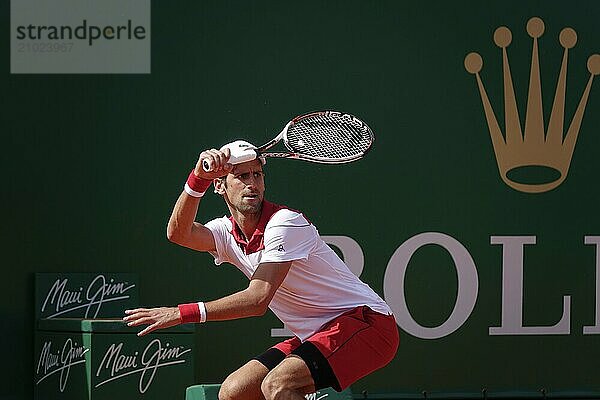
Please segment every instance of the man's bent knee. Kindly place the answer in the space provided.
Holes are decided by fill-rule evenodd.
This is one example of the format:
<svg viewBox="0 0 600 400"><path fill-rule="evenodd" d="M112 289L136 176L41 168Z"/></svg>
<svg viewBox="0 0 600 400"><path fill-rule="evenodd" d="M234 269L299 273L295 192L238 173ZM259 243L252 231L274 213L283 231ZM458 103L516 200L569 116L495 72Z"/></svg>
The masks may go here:
<svg viewBox="0 0 600 400"><path fill-rule="evenodd" d="M276 400L284 397L288 393L295 390L295 385L284 377L276 373L271 372L266 376L261 385L261 390L266 400ZM298 394L302 394L299 391Z"/></svg>
<svg viewBox="0 0 600 400"><path fill-rule="evenodd" d="M261 386L261 390L266 400L275 399L281 392L284 388L281 379L274 374L269 373L262 382Z"/></svg>
<svg viewBox="0 0 600 400"><path fill-rule="evenodd" d="M303 360L294 356L286 358L281 364L267 374L262 382L261 387L262 393L267 400L276 400L282 398L288 398L293 393L294 398L302 398L304 394L315 390L308 390L314 388L314 383L308 369L305 365Z"/></svg>
<svg viewBox="0 0 600 400"><path fill-rule="evenodd" d="M220 400L243 400L248 399L248 395L250 391L247 384L243 384L240 380L235 378L230 375L222 384L219 391L218 398Z"/></svg>
<svg viewBox="0 0 600 400"><path fill-rule="evenodd" d="M245 365L228 376L222 384L218 396L219 400L264 400L261 390L261 383L268 372L267 368L256 360L252 360Z"/></svg>
<svg viewBox="0 0 600 400"><path fill-rule="evenodd" d="M234 400L241 399L240 386L234 380L226 379L222 384L219 391L218 398L220 400Z"/></svg>

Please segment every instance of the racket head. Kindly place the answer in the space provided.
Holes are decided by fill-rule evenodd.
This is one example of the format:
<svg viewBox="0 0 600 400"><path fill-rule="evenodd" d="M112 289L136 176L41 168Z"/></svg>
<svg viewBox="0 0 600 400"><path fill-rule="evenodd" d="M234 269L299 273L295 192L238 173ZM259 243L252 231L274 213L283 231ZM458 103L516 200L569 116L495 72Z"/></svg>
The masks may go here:
<svg viewBox="0 0 600 400"><path fill-rule="evenodd" d="M365 122L353 115L337 111L318 111L299 116L290 121L282 133L282 139L287 149L299 158L315 162L336 164L354 161L363 157L371 148L375 139L374 133Z"/></svg>

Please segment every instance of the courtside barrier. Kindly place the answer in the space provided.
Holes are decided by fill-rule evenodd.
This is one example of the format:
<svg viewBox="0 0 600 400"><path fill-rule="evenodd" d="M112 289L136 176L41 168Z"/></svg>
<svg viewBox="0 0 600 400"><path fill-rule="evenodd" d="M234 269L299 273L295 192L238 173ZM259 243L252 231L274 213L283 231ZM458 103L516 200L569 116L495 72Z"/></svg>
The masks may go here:
<svg viewBox="0 0 600 400"><path fill-rule="evenodd" d="M185 400L218 400L218 395L220 384L202 384L188 387L186 390L186 396ZM326 388L305 396L306 400L353 400L353 396L350 388L347 389L341 392L337 392L330 388Z"/></svg>

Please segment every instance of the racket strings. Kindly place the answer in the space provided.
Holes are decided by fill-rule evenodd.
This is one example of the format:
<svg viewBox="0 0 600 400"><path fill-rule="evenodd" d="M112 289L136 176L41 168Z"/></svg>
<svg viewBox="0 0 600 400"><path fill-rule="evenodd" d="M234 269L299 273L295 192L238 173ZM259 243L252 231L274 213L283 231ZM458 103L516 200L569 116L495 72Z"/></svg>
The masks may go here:
<svg viewBox="0 0 600 400"><path fill-rule="evenodd" d="M327 115L318 115L304 119L291 126L287 133L287 140L286 144L291 151L313 157L333 159L342 159L362 156L372 144L373 136L369 128L365 125L343 117Z"/></svg>

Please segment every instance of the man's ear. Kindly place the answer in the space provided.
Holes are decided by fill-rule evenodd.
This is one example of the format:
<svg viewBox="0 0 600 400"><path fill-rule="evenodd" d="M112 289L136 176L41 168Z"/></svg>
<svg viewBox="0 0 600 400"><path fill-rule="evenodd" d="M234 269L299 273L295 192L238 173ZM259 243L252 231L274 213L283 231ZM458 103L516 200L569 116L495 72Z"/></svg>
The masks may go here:
<svg viewBox="0 0 600 400"><path fill-rule="evenodd" d="M214 191L217 194L224 195L225 193L226 186L225 181L226 177L222 177L222 178L213 179Z"/></svg>

